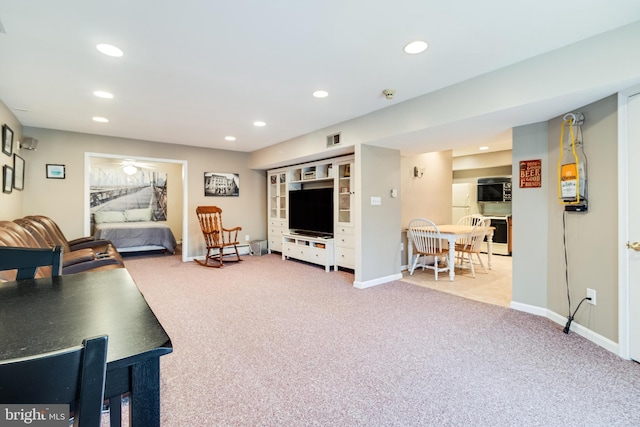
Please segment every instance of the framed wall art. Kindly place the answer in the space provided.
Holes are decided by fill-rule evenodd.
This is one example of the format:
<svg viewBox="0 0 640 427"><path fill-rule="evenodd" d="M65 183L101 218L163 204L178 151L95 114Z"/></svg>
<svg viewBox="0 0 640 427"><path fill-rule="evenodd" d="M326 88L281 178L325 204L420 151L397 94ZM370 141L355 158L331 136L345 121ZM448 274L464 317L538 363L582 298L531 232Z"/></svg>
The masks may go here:
<svg viewBox="0 0 640 427"><path fill-rule="evenodd" d="M3 193L10 193L12 192L13 184L13 168L7 165L3 165Z"/></svg>
<svg viewBox="0 0 640 427"><path fill-rule="evenodd" d="M23 190L24 188L25 164L25 160L16 154L14 154L14 164L13 162L14 175L13 188L17 190Z"/></svg>
<svg viewBox="0 0 640 427"><path fill-rule="evenodd" d="M2 139L3 137L2 145L2 152L7 155L11 156L13 152L13 132L8 125L4 124L2 128Z"/></svg>
<svg viewBox="0 0 640 427"><path fill-rule="evenodd" d="M204 175L204 196L239 196L239 174L235 173L227 173L205 172Z"/></svg>
<svg viewBox="0 0 640 427"><path fill-rule="evenodd" d="M46 164L46 177L49 179L65 179L65 165L57 164Z"/></svg>

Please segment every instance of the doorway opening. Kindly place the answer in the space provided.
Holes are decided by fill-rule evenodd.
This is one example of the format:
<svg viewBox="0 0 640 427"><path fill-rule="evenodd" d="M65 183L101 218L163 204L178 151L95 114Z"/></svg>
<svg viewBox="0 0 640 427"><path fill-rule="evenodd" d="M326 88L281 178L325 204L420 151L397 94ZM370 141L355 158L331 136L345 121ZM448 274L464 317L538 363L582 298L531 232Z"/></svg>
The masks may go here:
<svg viewBox="0 0 640 427"><path fill-rule="evenodd" d="M188 230L186 209L188 205L187 200L187 162L183 160L168 159L110 154L85 152L84 225L85 235L92 235L92 206L95 202L96 197L117 197L117 194L109 196L107 191L102 191L100 196L92 193L91 184L92 172L106 176L113 181L126 179L127 176L144 175L144 171L148 171L148 175L163 182L165 188L163 194L151 196L154 200L153 209L157 211L159 215L163 215L178 241L182 246L182 261L187 261L188 237Z"/></svg>

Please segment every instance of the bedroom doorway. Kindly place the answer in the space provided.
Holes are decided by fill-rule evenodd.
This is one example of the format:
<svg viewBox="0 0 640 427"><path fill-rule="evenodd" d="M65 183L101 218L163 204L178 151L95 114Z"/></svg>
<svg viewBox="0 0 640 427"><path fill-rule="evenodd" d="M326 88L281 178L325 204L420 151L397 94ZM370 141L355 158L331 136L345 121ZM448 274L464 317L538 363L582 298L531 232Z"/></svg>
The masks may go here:
<svg viewBox="0 0 640 427"><path fill-rule="evenodd" d="M156 220L165 222L171 229L176 239L182 246L182 261L186 261L188 238L186 218L187 194L186 161L180 160L86 152L85 154L84 225L85 235L92 235L92 219L94 211L109 206L109 210L118 210L118 205L124 209L145 207L151 209Z"/></svg>

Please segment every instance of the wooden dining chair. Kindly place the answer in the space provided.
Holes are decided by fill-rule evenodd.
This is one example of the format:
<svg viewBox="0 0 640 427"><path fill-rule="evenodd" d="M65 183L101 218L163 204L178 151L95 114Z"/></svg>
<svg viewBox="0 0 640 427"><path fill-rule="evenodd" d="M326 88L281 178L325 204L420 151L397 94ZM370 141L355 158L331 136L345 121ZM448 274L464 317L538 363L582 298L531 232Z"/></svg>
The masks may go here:
<svg viewBox="0 0 640 427"><path fill-rule="evenodd" d="M32 248L18 247L0 246L0 271L13 270L17 270L16 276L15 280L35 279L38 269L40 269L39 275L44 276L49 274L53 277L57 277L61 274L62 264L62 250L61 246L56 246L52 248Z"/></svg>
<svg viewBox="0 0 640 427"><path fill-rule="evenodd" d="M195 259L199 264L209 267L224 267L223 257L229 255L233 256L233 253L229 254L224 253L225 248L233 248L236 259L228 259L227 262L236 261L241 261L238 250L237 245L239 245L238 236L238 232L243 229L239 226L231 228L224 228L222 221L222 209L216 206L198 206L196 212L207 249L207 253L204 260Z"/></svg>
<svg viewBox="0 0 640 427"><path fill-rule="evenodd" d="M409 260L410 270L410 275L413 275L414 269L418 266L424 270L425 268L434 270L435 280L438 281L438 273L448 271L454 266L450 266L448 262L448 248L444 247L441 235L436 225L428 219L418 218L411 221L408 228L408 237L411 241L413 245L413 260ZM433 257L434 263L430 263L428 257ZM442 267L439 265L442 261L446 264ZM423 262L417 264L421 258Z"/></svg>
<svg viewBox="0 0 640 427"><path fill-rule="evenodd" d="M473 256L475 254L479 264L483 267L484 272L488 274L488 272L480 256L481 245L488 231L491 219L485 218L478 222L477 222L469 236L460 243L456 242L455 249L456 257L461 268L468 264L472 273L472 277L475 278L475 272Z"/></svg>
<svg viewBox="0 0 640 427"><path fill-rule="evenodd" d="M83 340L82 345L55 352L10 360L0 361L0 404L28 404L32 405L55 404L69 404L72 414L64 414L67 416L72 415L74 419L74 426L89 427L100 427L105 384L107 348L108 337L106 335Z"/></svg>

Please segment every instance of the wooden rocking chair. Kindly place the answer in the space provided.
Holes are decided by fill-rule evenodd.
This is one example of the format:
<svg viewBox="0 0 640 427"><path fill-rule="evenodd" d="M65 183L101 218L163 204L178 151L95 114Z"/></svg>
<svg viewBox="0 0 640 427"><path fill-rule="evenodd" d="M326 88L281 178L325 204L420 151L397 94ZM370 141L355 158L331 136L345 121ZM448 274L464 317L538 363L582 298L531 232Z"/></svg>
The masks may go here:
<svg viewBox="0 0 640 427"><path fill-rule="evenodd" d="M207 249L207 253L205 259L201 261L197 259L195 261L204 266L217 268L224 266L223 259L224 256L233 255L233 253L224 254L225 247L233 247L235 251L235 255L237 259L229 259L228 262L232 262L241 261L237 246L239 244L238 237L238 232L243 228L237 227L227 229L222 226L222 209L216 206L198 206L196 211ZM210 259L213 263L209 263Z"/></svg>

